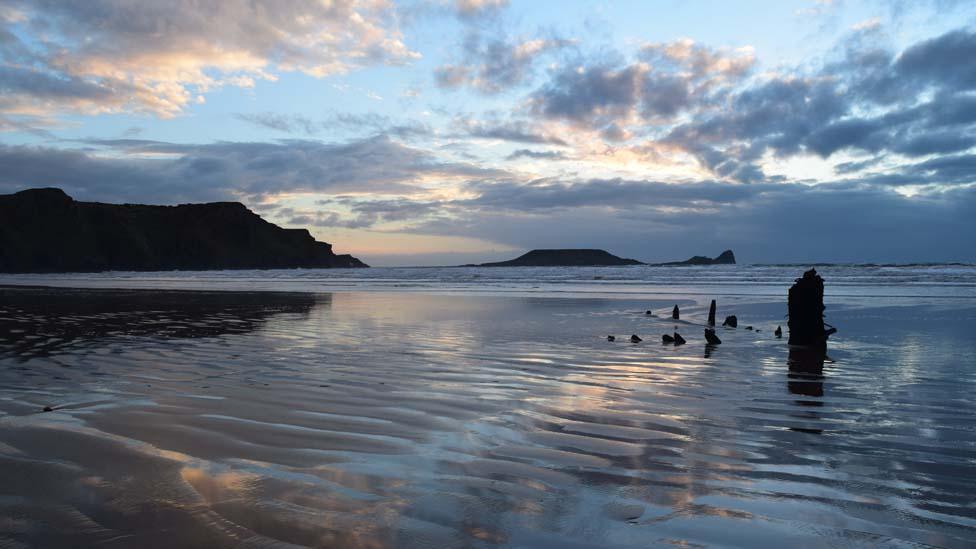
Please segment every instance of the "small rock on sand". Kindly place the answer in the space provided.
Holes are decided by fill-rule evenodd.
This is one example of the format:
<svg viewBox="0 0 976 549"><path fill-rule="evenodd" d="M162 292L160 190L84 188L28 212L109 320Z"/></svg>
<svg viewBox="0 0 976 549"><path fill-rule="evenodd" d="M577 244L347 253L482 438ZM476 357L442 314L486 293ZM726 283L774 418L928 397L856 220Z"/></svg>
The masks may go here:
<svg viewBox="0 0 976 549"><path fill-rule="evenodd" d="M632 343L638 343L642 341L642 338L641 338L635 334L631 336L630 339Z"/></svg>
<svg viewBox="0 0 976 549"><path fill-rule="evenodd" d="M615 336L611 335L608 335L607 337L607 341L610 342L614 342L615 340Z"/></svg>
<svg viewBox="0 0 976 549"><path fill-rule="evenodd" d="M662 343L666 344L670 344L674 343L674 339L671 335L667 334L663 334L665 335L662 335Z"/></svg>
<svg viewBox="0 0 976 549"><path fill-rule="evenodd" d="M685 339L679 334L676 331L674 334L674 341L675 345L681 345L686 343Z"/></svg>

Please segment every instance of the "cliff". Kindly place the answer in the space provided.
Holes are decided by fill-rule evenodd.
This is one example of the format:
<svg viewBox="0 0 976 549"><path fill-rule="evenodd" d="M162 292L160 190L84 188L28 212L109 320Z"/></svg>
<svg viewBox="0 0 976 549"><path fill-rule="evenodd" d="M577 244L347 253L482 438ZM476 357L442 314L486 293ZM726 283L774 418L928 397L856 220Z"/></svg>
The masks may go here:
<svg viewBox="0 0 976 549"><path fill-rule="evenodd" d="M239 203L227 202L162 206L77 202L59 189L47 188L22 191L11 195L0 195L0 272L56 272L118 270L173 270L368 267L353 256L334 254L330 244L316 241L306 229L284 229L266 221Z"/></svg>
<svg viewBox="0 0 976 549"><path fill-rule="evenodd" d="M732 250L726 250L716 257L714 259L703 256L694 256L687 260L679 262L672 262L653 264L657 266L670 266L693 265L712 265L735 264L736 262Z"/></svg>
<svg viewBox="0 0 976 549"><path fill-rule="evenodd" d="M476 266L489 267L528 266L605 266L638 265L643 263L632 259L621 258L599 249L538 249L529 252L513 260L481 264Z"/></svg>

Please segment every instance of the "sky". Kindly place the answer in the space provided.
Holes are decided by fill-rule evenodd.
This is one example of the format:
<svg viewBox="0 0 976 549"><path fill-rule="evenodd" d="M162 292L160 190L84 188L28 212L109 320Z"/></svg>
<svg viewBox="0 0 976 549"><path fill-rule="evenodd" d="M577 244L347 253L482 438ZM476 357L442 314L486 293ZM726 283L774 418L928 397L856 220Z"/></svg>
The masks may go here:
<svg viewBox="0 0 976 549"><path fill-rule="evenodd" d="M597 248L645 261L676 260L734 249L740 262L976 262L976 3L950 0L645 1L345 0L85 0L0 0L0 194L36 187L59 187L77 200L161 204L233 200L280 226L308 228L314 236L373 265L445 265L506 259L532 248Z"/></svg>

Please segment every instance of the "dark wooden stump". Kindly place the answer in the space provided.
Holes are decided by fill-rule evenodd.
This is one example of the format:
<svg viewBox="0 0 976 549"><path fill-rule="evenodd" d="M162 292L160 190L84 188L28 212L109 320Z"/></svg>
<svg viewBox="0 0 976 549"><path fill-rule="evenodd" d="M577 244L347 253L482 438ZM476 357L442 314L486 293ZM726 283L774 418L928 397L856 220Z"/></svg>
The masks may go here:
<svg viewBox="0 0 976 549"><path fill-rule="evenodd" d="M716 301L712 300L710 305L708 319L708 325L715 326L716 310Z"/></svg>
<svg viewBox="0 0 976 549"><path fill-rule="evenodd" d="M679 308L676 304L673 309L672 314L673 319L678 320L680 316Z"/></svg>
<svg viewBox="0 0 976 549"><path fill-rule="evenodd" d="M823 315L825 308L823 301L824 291L824 281L816 272L814 268L804 273L803 277L797 279L794 285L790 288L788 296L788 325L790 333L789 344L805 346L826 347L827 337L836 330L826 330Z"/></svg>

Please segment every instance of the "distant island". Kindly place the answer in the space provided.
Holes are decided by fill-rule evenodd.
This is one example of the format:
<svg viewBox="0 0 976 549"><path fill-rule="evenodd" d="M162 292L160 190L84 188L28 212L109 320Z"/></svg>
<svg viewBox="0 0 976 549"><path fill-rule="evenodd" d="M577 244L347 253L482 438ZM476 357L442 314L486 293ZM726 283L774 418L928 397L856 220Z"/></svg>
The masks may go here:
<svg viewBox="0 0 976 549"><path fill-rule="evenodd" d="M160 206L132 204L111 204L75 201L59 188L40 188L0 196L0 272L88 272L108 270L175 270L302 268L356 268L369 266L351 255L335 255L330 244L316 241L306 229L285 229L266 221L240 203L230 202Z"/></svg>
<svg viewBox="0 0 976 549"><path fill-rule="evenodd" d="M520 257L507 261L487 263L468 266L493 267L530 266L605 266L638 265L642 264L640 261L618 257L603 250L595 249L536 249L528 252Z"/></svg>
<svg viewBox="0 0 976 549"><path fill-rule="evenodd" d="M735 264L734 253L730 250L726 250L714 259L702 256L695 256L685 261L653 264L648 264L637 260L619 257L600 249L537 249L528 252L512 260L479 264L470 264L465 266L490 267L554 266L612 266L645 265L662 266Z"/></svg>
<svg viewBox="0 0 976 549"><path fill-rule="evenodd" d="M714 258L710 258L703 256L694 256L688 260L677 262L671 262L651 264L657 266L682 266L687 265L691 266L696 265L713 265L736 264L735 257L732 250L725 250L718 256Z"/></svg>

